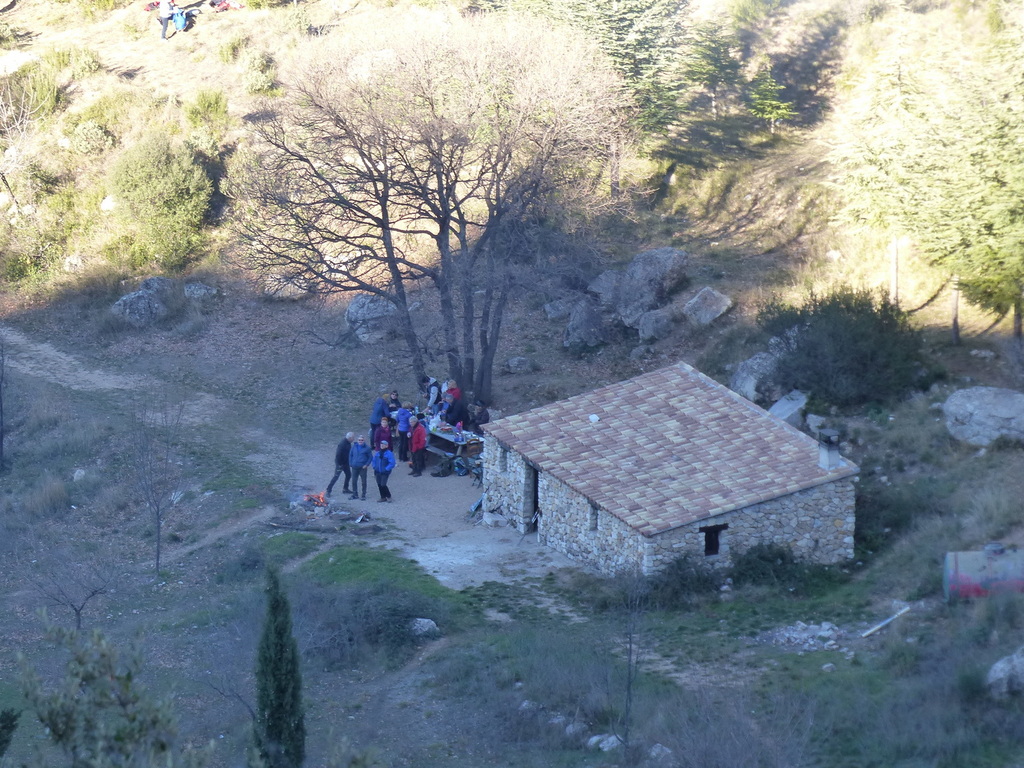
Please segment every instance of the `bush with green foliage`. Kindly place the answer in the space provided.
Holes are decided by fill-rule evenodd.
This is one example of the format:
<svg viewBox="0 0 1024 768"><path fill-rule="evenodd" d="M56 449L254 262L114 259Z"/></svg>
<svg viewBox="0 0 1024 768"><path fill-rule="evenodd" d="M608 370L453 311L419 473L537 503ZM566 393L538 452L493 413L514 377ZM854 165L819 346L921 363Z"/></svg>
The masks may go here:
<svg viewBox="0 0 1024 768"><path fill-rule="evenodd" d="M755 586L783 588L788 595L804 596L846 581L846 577L836 567L819 565L799 560L788 547L772 543L756 545L735 557L729 575L736 587Z"/></svg>
<svg viewBox="0 0 1024 768"><path fill-rule="evenodd" d="M784 390L797 389L810 393L813 397L838 406L848 406L883 400L902 394L921 382L922 362L922 337L910 323L909 314L885 297L866 290L840 287L821 295L813 293L801 307L774 298L760 310L757 320L761 327L780 338L782 349L774 382Z"/></svg>
<svg viewBox="0 0 1024 768"><path fill-rule="evenodd" d="M92 120L86 120L77 125L70 137L71 148L77 153L87 155L100 154L114 147L114 137L100 125Z"/></svg>
<svg viewBox="0 0 1024 768"><path fill-rule="evenodd" d="M277 74L274 59L269 53L263 51L247 50L240 60L242 71L242 83L247 93L252 94L264 94L272 91Z"/></svg>
<svg viewBox="0 0 1024 768"><path fill-rule="evenodd" d="M129 265L138 268L151 261L171 270L181 269L202 243L201 225L207 212L212 191L211 181L191 150L174 146L164 133L156 133L145 138L125 151L113 168L109 183L118 202L119 217L131 234L119 241L130 253Z"/></svg>
<svg viewBox="0 0 1024 768"><path fill-rule="evenodd" d="M691 556L682 556L673 561L666 569L648 579L647 596L648 600L653 607L666 610L690 607L703 596L716 593L722 585L721 574L708 566L704 560Z"/></svg>

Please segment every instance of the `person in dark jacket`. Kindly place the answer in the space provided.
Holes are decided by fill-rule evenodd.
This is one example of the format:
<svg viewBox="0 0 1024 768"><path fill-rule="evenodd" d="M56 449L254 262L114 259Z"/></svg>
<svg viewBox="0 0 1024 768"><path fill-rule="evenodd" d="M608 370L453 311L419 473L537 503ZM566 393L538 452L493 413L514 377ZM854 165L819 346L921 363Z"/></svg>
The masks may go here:
<svg viewBox="0 0 1024 768"><path fill-rule="evenodd" d="M373 451L379 451L382 443L387 442L389 445L392 441L392 436L391 419L388 417L382 417L381 422L373 434L372 439L371 447Z"/></svg>
<svg viewBox="0 0 1024 768"><path fill-rule="evenodd" d="M490 415L485 403L478 399L470 408L470 416L468 428L472 431L482 435L481 426L490 422Z"/></svg>
<svg viewBox="0 0 1024 768"><path fill-rule="evenodd" d="M351 477L351 472L349 464L349 456L354 436L353 432L348 432L342 441L338 444L335 457L335 471L333 476L326 489L325 496L329 497L338 478L343 472L345 477L343 487L343 492L348 493L350 492L349 486Z"/></svg>
<svg viewBox="0 0 1024 768"><path fill-rule="evenodd" d="M441 386L439 382L432 377L426 376L421 379L421 386L426 403L425 408L426 413L430 415L436 414L440 405L441 397Z"/></svg>
<svg viewBox="0 0 1024 768"><path fill-rule="evenodd" d="M410 474L415 477L419 477L425 468L426 462L427 432L424 425L416 416L410 419L410 446L412 462L412 470Z"/></svg>
<svg viewBox="0 0 1024 768"><path fill-rule="evenodd" d="M352 492L351 500L359 500L359 480L362 479L362 500L366 500L368 470L372 457L371 449L366 443L366 438L360 434L352 445L349 456L349 463L352 474L351 484Z"/></svg>
<svg viewBox="0 0 1024 768"><path fill-rule="evenodd" d="M402 407L402 403L397 390L392 390L389 395L388 402L389 411L393 412L396 411Z"/></svg>
<svg viewBox="0 0 1024 768"><path fill-rule="evenodd" d="M455 398L450 392L444 396L447 406L442 415L442 420L453 426L461 422L466 423L468 414L461 399Z"/></svg>
<svg viewBox="0 0 1024 768"><path fill-rule="evenodd" d="M392 497L388 485L390 475L396 464L395 457L387 441L383 441L379 450L373 455L371 463L374 470L375 478L380 494L379 502L392 502Z"/></svg>

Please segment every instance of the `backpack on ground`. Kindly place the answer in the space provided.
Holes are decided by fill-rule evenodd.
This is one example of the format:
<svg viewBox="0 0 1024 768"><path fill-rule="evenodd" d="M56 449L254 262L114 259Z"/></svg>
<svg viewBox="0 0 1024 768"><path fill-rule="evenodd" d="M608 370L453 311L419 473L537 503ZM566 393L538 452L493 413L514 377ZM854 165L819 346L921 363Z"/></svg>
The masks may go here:
<svg viewBox="0 0 1024 768"><path fill-rule="evenodd" d="M434 472L430 473L433 477L445 477L450 476L453 472L453 460L450 458L442 458Z"/></svg>

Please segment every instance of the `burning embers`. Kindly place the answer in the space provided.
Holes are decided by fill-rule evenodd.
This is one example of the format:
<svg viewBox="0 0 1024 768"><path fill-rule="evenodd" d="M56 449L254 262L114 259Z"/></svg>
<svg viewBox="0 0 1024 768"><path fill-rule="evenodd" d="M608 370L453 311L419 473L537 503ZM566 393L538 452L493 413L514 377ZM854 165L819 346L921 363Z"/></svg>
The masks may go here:
<svg viewBox="0 0 1024 768"><path fill-rule="evenodd" d="M304 497L304 501L312 504L317 507L327 507L328 503L325 494L322 492L317 494L306 494Z"/></svg>

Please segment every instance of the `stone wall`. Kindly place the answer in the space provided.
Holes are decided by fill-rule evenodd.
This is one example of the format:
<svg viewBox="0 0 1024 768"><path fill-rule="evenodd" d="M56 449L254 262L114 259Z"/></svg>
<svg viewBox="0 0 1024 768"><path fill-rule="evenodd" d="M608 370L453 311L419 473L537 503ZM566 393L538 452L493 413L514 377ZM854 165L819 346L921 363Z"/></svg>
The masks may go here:
<svg viewBox="0 0 1024 768"><path fill-rule="evenodd" d="M706 526L727 526L719 535L719 554L706 557L713 565L724 567L731 564L731 554L742 552L758 543L775 543L789 548L801 559L818 563L833 563L853 558L854 515L854 478L846 478L694 523L651 537L645 537L630 528L607 510L595 508L586 498L547 473L534 471L519 453L502 448L492 436L485 437L484 472L488 511L500 510L518 531L526 533L534 516L533 495L540 511L537 526L540 542L605 574L638 570L648 574L658 572L682 554L705 557L705 535L699 529Z"/></svg>

